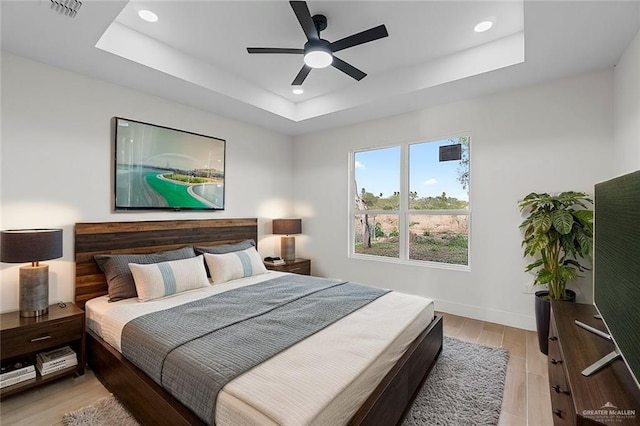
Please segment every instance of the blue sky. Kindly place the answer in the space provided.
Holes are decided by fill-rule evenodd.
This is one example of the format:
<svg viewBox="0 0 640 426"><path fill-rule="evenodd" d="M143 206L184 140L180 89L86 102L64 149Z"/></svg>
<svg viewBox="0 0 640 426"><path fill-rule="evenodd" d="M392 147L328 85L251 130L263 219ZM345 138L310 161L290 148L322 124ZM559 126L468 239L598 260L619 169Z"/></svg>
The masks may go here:
<svg viewBox="0 0 640 426"><path fill-rule="evenodd" d="M418 191L418 197L433 196L440 196L444 191L449 196L468 201L468 194L458 180L460 161L453 161L439 162L439 146L452 144L448 139L426 143L410 144L410 191ZM355 155L355 176L359 191L363 189L376 195L382 193L385 198L392 195L394 191L399 191L400 185L400 147L389 148L358 152Z"/></svg>

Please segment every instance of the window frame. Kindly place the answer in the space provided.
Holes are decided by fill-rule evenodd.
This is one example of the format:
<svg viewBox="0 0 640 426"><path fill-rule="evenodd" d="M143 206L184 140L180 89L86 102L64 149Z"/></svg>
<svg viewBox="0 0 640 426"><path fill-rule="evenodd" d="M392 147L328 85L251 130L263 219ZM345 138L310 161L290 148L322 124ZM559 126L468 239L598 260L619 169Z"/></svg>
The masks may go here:
<svg viewBox="0 0 640 426"><path fill-rule="evenodd" d="M471 132L463 132L452 135L435 138L427 138L416 141L408 141L391 144L359 148L355 148L349 151L348 228L348 258L367 260L433 268L466 271L471 271L471 246L472 224L471 188L470 181L468 189L469 194L468 209L444 210L418 210L409 208L410 170L409 154L411 145L436 142L449 139L468 137L469 141L473 140ZM412 215L466 215L468 227L467 265L463 265L424 260L409 259L409 217ZM357 189L355 183L355 155L360 152L387 149L400 146L400 190L399 208L395 210L357 210L354 202ZM379 256L368 254L355 253L355 216L366 213L370 215L398 215L399 249L398 257ZM471 142L468 147L469 165L469 178L471 181Z"/></svg>

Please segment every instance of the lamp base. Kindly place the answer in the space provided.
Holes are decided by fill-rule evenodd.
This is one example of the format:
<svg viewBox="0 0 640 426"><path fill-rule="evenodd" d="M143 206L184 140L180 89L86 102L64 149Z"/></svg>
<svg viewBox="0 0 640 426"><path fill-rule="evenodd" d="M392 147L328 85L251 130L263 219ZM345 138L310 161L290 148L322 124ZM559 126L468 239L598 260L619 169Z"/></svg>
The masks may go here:
<svg viewBox="0 0 640 426"><path fill-rule="evenodd" d="M37 266L25 266L20 268L19 273L19 308L21 317L37 317L48 313L49 301L49 266L42 264Z"/></svg>
<svg viewBox="0 0 640 426"><path fill-rule="evenodd" d="M291 261L295 260L295 237L290 236L281 237L281 257L286 261Z"/></svg>

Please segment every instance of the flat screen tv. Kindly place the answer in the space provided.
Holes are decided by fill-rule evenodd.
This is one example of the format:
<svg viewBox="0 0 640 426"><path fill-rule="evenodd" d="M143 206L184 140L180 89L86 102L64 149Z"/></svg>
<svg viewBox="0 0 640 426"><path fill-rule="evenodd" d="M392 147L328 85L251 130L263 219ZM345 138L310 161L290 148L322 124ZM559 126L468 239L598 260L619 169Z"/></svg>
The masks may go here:
<svg viewBox="0 0 640 426"><path fill-rule="evenodd" d="M633 172L595 185L594 204L595 208L594 215L595 226L594 247L594 294L595 304L604 321L617 348L638 383L640 376L640 171Z"/></svg>
<svg viewBox="0 0 640 426"><path fill-rule="evenodd" d="M225 190L225 140L190 132L118 117L114 117L114 166L115 210L224 210Z"/></svg>

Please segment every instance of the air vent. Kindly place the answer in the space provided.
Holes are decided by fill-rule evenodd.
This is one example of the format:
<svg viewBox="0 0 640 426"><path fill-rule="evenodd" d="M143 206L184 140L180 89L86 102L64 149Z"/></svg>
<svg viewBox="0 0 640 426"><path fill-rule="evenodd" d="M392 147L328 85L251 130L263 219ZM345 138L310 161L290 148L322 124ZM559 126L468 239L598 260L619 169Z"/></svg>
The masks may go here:
<svg viewBox="0 0 640 426"><path fill-rule="evenodd" d="M63 14L72 18L74 18L78 12L82 5L82 2L78 0L51 0L51 9L58 12L59 14Z"/></svg>

